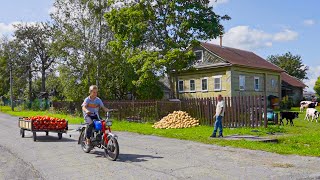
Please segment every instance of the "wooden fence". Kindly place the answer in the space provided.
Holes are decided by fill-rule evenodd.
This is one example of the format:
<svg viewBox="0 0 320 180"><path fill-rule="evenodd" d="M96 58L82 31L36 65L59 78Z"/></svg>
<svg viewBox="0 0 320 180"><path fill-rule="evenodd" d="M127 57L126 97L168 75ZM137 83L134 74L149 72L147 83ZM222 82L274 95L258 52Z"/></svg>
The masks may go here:
<svg viewBox="0 0 320 180"><path fill-rule="evenodd" d="M138 122L154 122L159 120L168 114L178 110L186 111L191 116L200 120L201 125L213 125L215 121L214 117L217 102L218 102L216 98L198 98L194 99L185 99L173 102L171 101L105 101L104 103L106 107L113 109L118 109L119 111L113 113L113 116L119 119ZM237 97L224 97L225 105L225 115L223 121L223 127L254 127L263 126L267 127L267 116L262 117L267 111L263 96L241 96ZM67 113L81 112L81 103L67 102L54 102L52 107L56 110L61 110L69 112Z"/></svg>

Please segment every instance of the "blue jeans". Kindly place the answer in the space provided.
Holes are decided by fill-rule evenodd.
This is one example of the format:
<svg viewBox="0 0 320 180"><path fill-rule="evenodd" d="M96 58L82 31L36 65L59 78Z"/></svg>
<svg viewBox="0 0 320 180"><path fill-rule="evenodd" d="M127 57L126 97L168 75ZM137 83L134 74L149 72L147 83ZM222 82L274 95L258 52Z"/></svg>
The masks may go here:
<svg viewBox="0 0 320 180"><path fill-rule="evenodd" d="M222 135L223 129L222 124L222 120L223 116L216 116L216 121L215 122L213 134L216 134L218 127L219 129L219 134Z"/></svg>

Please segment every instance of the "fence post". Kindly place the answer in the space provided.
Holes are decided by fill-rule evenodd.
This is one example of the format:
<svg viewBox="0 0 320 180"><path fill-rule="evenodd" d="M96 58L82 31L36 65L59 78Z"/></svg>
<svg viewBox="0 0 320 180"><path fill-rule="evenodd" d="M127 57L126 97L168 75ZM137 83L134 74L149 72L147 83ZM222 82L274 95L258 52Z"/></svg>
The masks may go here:
<svg viewBox="0 0 320 180"><path fill-rule="evenodd" d="M206 120L206 125L209 125L210 123L210 117L209 113L210 109L208 108L210 108L209 103L209 98L206 98L205 101L205 120L206 118L205 122Z"/></svg>
<svg viewBox="0 0 320 180"><path fill-rule="evenodd" d="M256 94L254 97L254 102L255 116L255 120L254 124L255 122L255 127L258 127L259 126L258 119L259 118L258 115L258 100L257 102L258 97Z"/></svg>
<svg viewBox="0 0 320 180"><path fill-rule="evenodd" d="M250 127L254 127L254 115L253 102L252 104L253 97L251 96L249 96L249 103L250 117Z"/></svg>
<svg viewBox="0 0 320 180"><path fill-rule="evenodd" d="M266 129L268 124L267 115L267 99L266 98L268 97L264 96L264 126Z"/></svg>
<svg viewBox="0 0 320 180"><path fill-rule="evenodd" d="M156 118L157 122L160 118L159 115L158 105L158 101L156 101L156 108L155 106L156 110L156 116L157 120Z"/></svg>
<svg viewBox="0 0 320 180"><path fill-rule="evenodd" d="M231 124L232 120L232 114L233 116L231 109L230 97L226 98L228 99L228 108L227 106L228 110L228 115L229 113L228 120L228 126L229 128L232 127L232 122Z"/></svg>
<svg viewBox="0 0 320 180"><path fill-rule="evenodd" d="M237 126L238 126L242 127L240 125L240 120L241 122L240 117L240 113L241 115L240 110L240 99L239 95L236 99L237 103L236 101L237 105Z"/></svg>
<svg viewBox="0 0 320 180"><path fill-rule="evenodd" d="M243 126L246 127L247 125L247 111L246 113L247 109L247 105L246 100L247 96L243 96L242 99L243 97L242 101L243 113Z"/></svg>

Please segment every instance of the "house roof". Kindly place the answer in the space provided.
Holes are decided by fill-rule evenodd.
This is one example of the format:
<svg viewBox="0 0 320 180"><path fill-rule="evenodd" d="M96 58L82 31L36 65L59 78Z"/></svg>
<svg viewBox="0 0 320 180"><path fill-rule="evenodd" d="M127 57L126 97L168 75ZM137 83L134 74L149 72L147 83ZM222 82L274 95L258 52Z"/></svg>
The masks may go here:
<svg viewBox="0 0 320 180"><path fill-rule="evenodd" d="M218 45L207 43L201 42L201 46L213 53L232 64L233 65L248 66L246 67L259 68L266 69L281 72L285 71L284 70L273 64L260 57L252 52L233 48L222 46L222 47Z"/></svg>
<svg viewBox="0 0 320 180"><path fill-rule="evenodd" d="M282 71L281 76L282 81L283 81L287 83L292 86L305 88L306 86L305 84L296 78L292 76L291 76L285 72L283 72Z"/></svg>

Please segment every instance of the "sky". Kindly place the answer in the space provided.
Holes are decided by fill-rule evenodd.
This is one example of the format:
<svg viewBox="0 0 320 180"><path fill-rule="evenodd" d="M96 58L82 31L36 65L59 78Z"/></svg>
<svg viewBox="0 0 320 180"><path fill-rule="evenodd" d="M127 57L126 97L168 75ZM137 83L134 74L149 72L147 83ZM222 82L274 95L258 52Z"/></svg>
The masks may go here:
<svg viewBox="0 0 320 180"><path fill-rule="evenodd" d="M309 79L304 81L308 86L307 90L312 91L317 77L320 76L320 60L319 45L315 44L320 41L320 12L319 10L320 4L319 0L232 0L211 0L211 4L217 14L222 15L226 14L231 16L231 20L222 22L225 28L225 33L223 37L223 45L226 46L252 51L261 57L266 58L270 55L283 54L289 51L295 55L301 55L303 63L309 67L308 76ZM29 23L50 20L49 12L52 8L53 0L0 0L0 35L10 35L14 30L13 24L21 22ZM209 42L218 43L218 40L209 40Z"/></svg>

